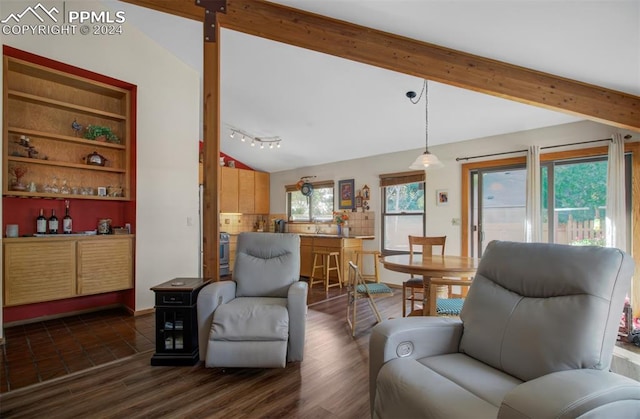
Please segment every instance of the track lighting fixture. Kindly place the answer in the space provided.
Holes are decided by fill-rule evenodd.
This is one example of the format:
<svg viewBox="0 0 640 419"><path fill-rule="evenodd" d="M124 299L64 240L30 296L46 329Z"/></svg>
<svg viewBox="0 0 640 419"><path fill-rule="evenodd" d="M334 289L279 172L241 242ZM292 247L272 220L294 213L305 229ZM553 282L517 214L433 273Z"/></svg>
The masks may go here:
<svg viewBox="0 0 640 419"><path fill-rule="evenodd" d="M251 146L254 147L259 144L261 149L264 149L265 144L269 144L269 149L280 148L282 139L278 136L270 137L256 137L252 136L241 130L234 128L229 128L231 132L230 134L230 138L234 139L236 135L240 136L240 142L246 142L247 140L251 140Z"/></svg>

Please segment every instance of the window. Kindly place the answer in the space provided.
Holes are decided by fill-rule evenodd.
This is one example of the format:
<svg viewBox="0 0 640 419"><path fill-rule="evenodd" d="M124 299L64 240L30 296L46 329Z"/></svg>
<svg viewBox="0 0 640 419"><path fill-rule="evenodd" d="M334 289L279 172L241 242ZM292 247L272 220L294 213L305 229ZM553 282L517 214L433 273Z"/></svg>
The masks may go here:
<svg viewBox="0 0 640 419"><path fill-rule="evenodd" d="M425 221L424 172L407 172L395 174L380 175L383 196L382 205L382 254L404 253L409 251L408 235L424 236L425 228Z"/></svg>
<svg viewBox="0 0 640 419"><path fill-rule="evenodd" d="M541 192L543 232L542 241L564 244L579 245L604 245L607 178L607 156L554 159L550 156L541 163ZM493 239L519 241L525 241L524 231L526 190L526 169L524 163L511 166L500 166L497 161L492 167L490 162L483 167L471 170L471 221L471 255L479 257L489 242ZM631 156L627 153L626 160L627 173L626 177L628 226L630 224L630 176Z"/></svg>
<svg viewBox="0 0 640 419"><path fill-rule="evenodd" d="M287 208L289 220L296 222L313 222L315 221L328 222L332 221L334 208L334 181L327 181L325 182L316 182L312 183L313 191L310 196L304 196L300 190L298 190L296 185L286 185L287 197Z"/></svg>

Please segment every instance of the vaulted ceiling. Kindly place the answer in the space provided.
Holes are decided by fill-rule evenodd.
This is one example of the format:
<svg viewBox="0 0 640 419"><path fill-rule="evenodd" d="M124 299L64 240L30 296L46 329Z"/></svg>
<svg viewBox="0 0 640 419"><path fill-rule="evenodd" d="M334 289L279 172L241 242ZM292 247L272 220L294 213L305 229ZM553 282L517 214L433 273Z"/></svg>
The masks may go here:
<svg viewBox="0 0 640 419"><path fill-rule="evenodd" d="M424 148L425 134L424 102L413 106L404 95L409 90L420 91L423 79L412 76L280 43L223 28L220 35L221 61L221 150L252 167L271 172L404 150ZM640 96L640 4L636 1L536 1L532 0L498 1L473 0L463 1L340 0L330 1L310 0L304 1L281 0L274 2L349 22L536 70ZM582 118L431 81L429 87L429 146L572 122ZM124 4L129 19L141 30L198 71L202 71L201 22ZM262 150L228 137L230 126L254 136L282 138L282 147L277 150Z"/></svg>

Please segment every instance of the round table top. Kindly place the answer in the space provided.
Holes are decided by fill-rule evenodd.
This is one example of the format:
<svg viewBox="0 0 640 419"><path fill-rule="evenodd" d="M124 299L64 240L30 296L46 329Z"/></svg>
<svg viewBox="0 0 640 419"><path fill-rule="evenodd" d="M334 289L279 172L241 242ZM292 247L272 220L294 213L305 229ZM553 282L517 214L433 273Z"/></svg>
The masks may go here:
<svg viewBox="0 0 640 419"><path fill-rule="evenodd" d="M480 259L471 257L444 255L425 256L418 254L412 257L406 253L402 255L396 255L386 256L381 259L381 262L385 268L393 271L418 275L431 276L469 276L474 275L477 269Z"/></svg>

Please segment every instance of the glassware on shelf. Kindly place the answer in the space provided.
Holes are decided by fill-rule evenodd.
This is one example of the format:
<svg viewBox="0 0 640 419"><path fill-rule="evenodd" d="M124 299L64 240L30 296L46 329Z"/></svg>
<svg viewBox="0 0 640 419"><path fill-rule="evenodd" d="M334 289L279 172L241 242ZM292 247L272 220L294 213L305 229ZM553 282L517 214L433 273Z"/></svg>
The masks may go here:
<svg viewBox="0 0 640 419"><path fill-rule="evenodd" d="M54 176L51 183L50 188L50 193L59 193L60 191L60 189L57 182L57 177Z"/></svg>
<svg viewBox="0 0 640 419"><path fill-rule="evenodd" d="M71 190L68 185L66 180L65 178L62 182L62 185L60 189L60 193L63 194L70 194L71 192Z"/></svg>

